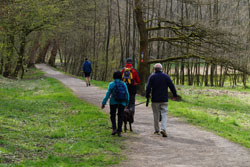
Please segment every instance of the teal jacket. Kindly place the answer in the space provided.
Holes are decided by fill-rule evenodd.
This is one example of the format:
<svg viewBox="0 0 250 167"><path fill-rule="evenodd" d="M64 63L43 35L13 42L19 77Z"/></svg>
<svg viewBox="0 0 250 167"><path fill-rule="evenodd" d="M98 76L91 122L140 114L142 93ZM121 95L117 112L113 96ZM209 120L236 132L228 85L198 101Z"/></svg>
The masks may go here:
<svg viewBox="0 0 250 167"><path fill-rule="evenodd" d="M117 82L123 82L120 79L114 79L116 80L112 82L109 83L108 89L104 98L102 102L103 105L107 105L106 104L109 98L110 98L109 104L111 105L118 104L122 104L123 106L127 106L129 103L129 94L127 86L123 81L124 84L126 89L128 99L127 97L127 101L121 102L116 101L113 96L112 93L113 90L115 86L115 81L116 81ZM111 99L110 97L111 94Z"/></svg>

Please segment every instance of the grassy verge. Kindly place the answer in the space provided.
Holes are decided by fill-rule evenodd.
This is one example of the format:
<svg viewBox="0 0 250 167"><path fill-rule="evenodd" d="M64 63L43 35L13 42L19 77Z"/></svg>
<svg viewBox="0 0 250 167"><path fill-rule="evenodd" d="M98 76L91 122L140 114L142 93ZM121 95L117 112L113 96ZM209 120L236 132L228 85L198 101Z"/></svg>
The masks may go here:
<svg viewBox="0 0 250 167"><path fill-rule="evenodd" d="M201 126L209 130L216 132L217 134L242 145L250 149L250 89L236 88L223 88L201 87L181 86L177 86L178 95L182 95L183 101L179 102L169 101L170 104L169 109L171 115L183 118L189 122L196 125ZM107 89L107 82L93 81L91 82L97 86L100 86ZM144 97L138 96L136 98L140 103L146 100Z"/></svg>
<svg viewBox="0 0 250 167"><path fill-rule="evenodd" d="M238 91L222 88L211 89L205 88L202 89L194 87L179 87L179 93L182 97L184 101L180 102L176 102L170 101L170 111L172 115L184 118L189 122L204 127L217 133L217 134L242 145L250 149L250 97L249 90L245 90L245 92L242 90Z"/></svg>
<svg viewBox="0 0 250 167"><path fill-rule="evenodd" d="M0 166L56 166L73 166L96 167L100 166L104 167L113 164L117 164L123 157L119 156L122 146L122 139L110 136L110 125L108 115L101 112L98 108L80 100L73 95L71 91L55 80L50 78L44 78L40 72L31 70L24 80L16 81L0 78L0 156Z"/></svg>

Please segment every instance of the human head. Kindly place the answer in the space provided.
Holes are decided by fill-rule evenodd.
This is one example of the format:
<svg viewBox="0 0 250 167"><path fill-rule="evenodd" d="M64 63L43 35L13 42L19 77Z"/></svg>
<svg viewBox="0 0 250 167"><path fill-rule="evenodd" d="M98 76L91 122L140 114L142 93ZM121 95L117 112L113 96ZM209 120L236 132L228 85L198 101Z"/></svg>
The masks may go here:
<svg viewBox="0 0 250 167"><path fill-rule="evenodd" d="M89 58L85 58L85 61L89 60L87 59Z"/></svg>
<svg viewBox="0 0 250 167"><path fill-rule="evenodd" d="M114 79L122 79L122 73L120 71L116 71L115 73L114 71L113 78Z"/></svg>
<svg viewBox="0 0 250 167"><path fill-rule="evenodd" d="M154 65L154 70L157 71L162 71L162 65L159 63L158 63Z"/></svg>
<svg viewBox="0 0 250 167"><path fill-rule="evenodd" d="M129 57L126 61L127 64L132 64L133 62L134 61L130 58Z"/></svg>

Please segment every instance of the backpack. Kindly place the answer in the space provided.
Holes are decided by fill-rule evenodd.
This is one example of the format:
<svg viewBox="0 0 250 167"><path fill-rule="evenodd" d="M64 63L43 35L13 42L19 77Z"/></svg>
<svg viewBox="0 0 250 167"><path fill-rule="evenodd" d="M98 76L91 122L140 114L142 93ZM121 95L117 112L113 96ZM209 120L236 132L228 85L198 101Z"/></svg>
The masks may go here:
<svg viewBox="0 0 250 167"><path fill-rule="evenodd" d="M124 82L128 85L133 85L134 81L133 77L132 70L131 68L125 68L124 72L122 76L122 81Z"/></svg>
<svg viewBox="0 0 250 167"><path fill-rule="evenodd" d="M125 101L126 101L128 97L127 98L127 93L126 88L123 82L115 82L115 86L113 90L112 94L116 101L120 102Z"/></svg>

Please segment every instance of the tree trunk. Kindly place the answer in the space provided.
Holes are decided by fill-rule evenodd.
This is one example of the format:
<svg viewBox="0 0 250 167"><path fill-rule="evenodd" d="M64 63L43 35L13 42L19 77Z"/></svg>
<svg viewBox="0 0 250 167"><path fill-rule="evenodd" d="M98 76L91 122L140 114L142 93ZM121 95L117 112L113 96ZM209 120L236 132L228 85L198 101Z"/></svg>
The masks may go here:
<svg viewBox="0 0 250 167"><path fill-rule="evenodd" d="M183 63L185 63L183 59L181 61L181 84L184 85L185 81L185 64Z"/></svg>
<svg viewBox="0 0 250 167"><path fill-rule="evenodd" d="M110 41L111 25L111 10L110 8L111 2L110 0L106 0L108 1L107 11L108 9L107 28L107 35L106 48L105 63L105 71L103 80L105 80L106 82L107 78L108 69L109 55L109 47Z"/></svg>
<svg viewBox="0 0 250 167"><path fill-rule="evenodd" d="M146 29L146 25L143 18L142 7L142 0L135 0L135 12L137 24L140 36L140 40L138 66L138 71L140 76L141 82L142 83L138 85L138 93L141 93L139 94L144 95L145 93L145 85L147 81L147 79L150 73L150 67L148 63L149 59L148 54L148 32Z"/></svg>
<svg viewBox="0 0 250 167"><path fill-rule="evenodd" d="M122 67L123 66L124 56L123 42L122 38L121 23L120 12L120 8L119 1L117 1L118 15L117 14L118 18L118 24L119 28L120 42L120 51L121 55L120 60L120 67Z"/></svg>
<svg viewBox="0 0 250 167"><path fill-rule="evenodd" d="M209 64L207 63L206 62L204 67L205 73L205 80L204 83L205 81L205 86L208 86L208 78Z"/></svg>
<svg viewBox="0 0 250 167"><path fill-rule="evenodd" d="M93 58L95 61L93 63L94 71L93 69L94 73L94 79L96 79L97 67L98 62L95 60L97 59L96 56L96 32L97 16L97 5L96 0L94 0L95 7L94 8L95 13L94 14L94 23L93 27L94 25L93 32L93 38L94 36L93 43Z"/></svg>
<svg viewBox="0 0 250 167"><path fill-rule="evenodd" d="M52 41L48 40L43 48L39 54L39 56L36 61L36 63L45 63L45 58L48 50L51 44L51 42Z"/></svg>
<svg viewBox="0 0 250 167"><path fill-rule="evenodd" d="M23 78L24 72L24 63L23 65L24 61L24 55L26 43L26 35L24 35L21 37L20 50L19 48L18 59L17 63L14 73L14 77L17 77L20 71L21 70L22 70L21 79Z"/></svg>
<svg viewBox="0 0 250 167"><path fill-rule="evenodd" d="M36 53L38 49L40 46L39 40L40 40L41 33L39 32L37 35L32 48L31 51L28 64L27 67L29 68L34 67L36 58Z"/></svg>
<svg viewBox="0 0 250 167"><path fill-rule="evenodd" d="M214 66L215 65L211 64L210 73L210 86L214 86Z"/></svg>
<svg viewBox="0 0 250 167"><path fill-rule="evenodd" d="M53 47L51 52L51 56L50 56L48 64L52 66L53 67L55 67L55 64L58 47L58 44L55 38L53 41Z"/></svg>
<svg viewBox="0 0 250 167"><path fill-rule="evenodd" d="M7 35L7 46L6 50L7 54L6 62L3 64L5 64L3 70L4 68L3 76L5 77L9 77L11 74L12 69L11 66L11 60L10 56L12 56L14 51L13 52L14 46L14 36L12 35Z"/></svg>
<svg viewBox="0 0 250 167"><path fill-rule="evenodd" d="M4 61L0 53L0 75L4 74L3 73Z"/></svg>

